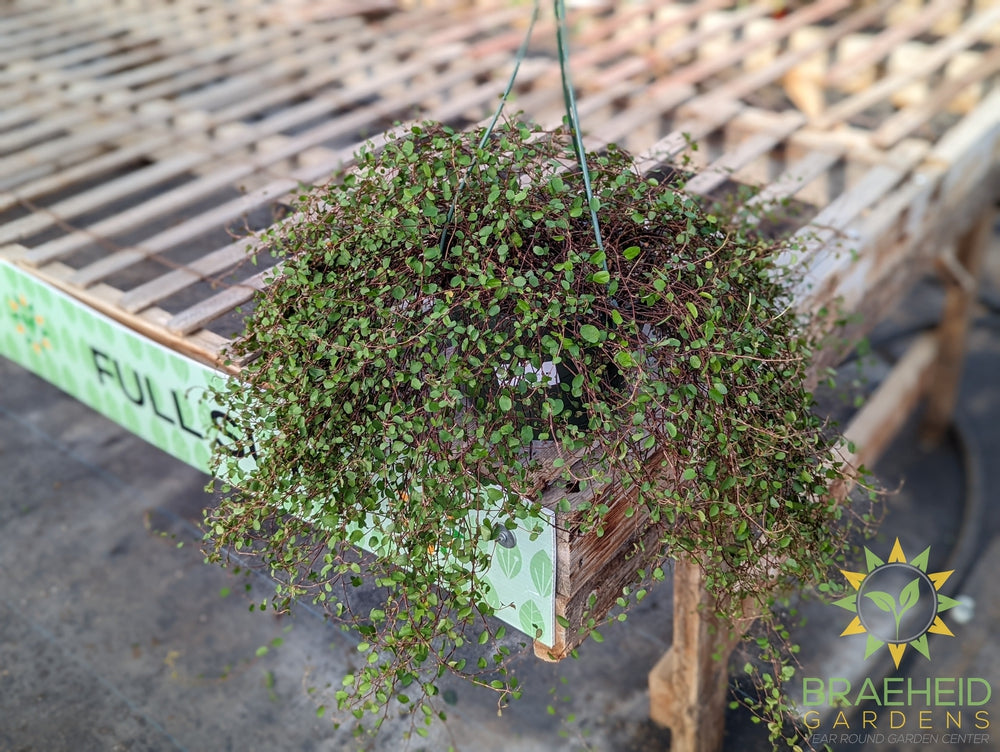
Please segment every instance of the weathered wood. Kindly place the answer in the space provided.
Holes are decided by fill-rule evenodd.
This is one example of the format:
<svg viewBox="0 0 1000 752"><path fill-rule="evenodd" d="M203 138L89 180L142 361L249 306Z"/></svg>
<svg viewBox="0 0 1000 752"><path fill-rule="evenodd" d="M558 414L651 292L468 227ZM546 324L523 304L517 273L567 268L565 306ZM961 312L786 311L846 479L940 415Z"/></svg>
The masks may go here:
<svg viewBox="0 0 1000 752"><path fill-rule="evenodd" d="M887 376L846 427L838 456L848 467L855 468L872 465L882 454L907 420L920 398L926 394L932 382L932 370L936 359L941 356L940 343L933 335L926 334L920 336L912 343ZM844 486L835 491L845 497L849 488Z"/></svg>
<svg viewBox="0 0 1000 752"><path fill-rule="evenodd" d="M903 138L911 134L938 114L961 93L969 87L995 75L1000 69L1000 48L993 48L971 69L958 77L945 79L940 85L929 94L925 101L914 106L900 111L883 122L873 136L873 143L882 148L890 148Z"/></svg>
<svg viewBox="0 0 1000 752"><path fill-rule="evenodd" d="M737 172L754 160L770 151L805 123L806 119L798 113L784 113L774 119L773 123L765 125L733 149L727 152L686 183L686 190L692 193L706 195L726 181L734 177Z"/></svg>
<svg viewBox="0 0 1000 752"><path fill-rule="evenodd" d="M828 128L847 119L869 107L882 101L906 85L929 75L942 66L958 52L974 44L990 29L1000 23L1000 5L987 10L969 20L961 30L945 38L920 58L919 63L880 80L879 82L833 106L814 123L818 128Z"/></svg>
<svg viewBox="0 0 1000 752"><path fill-rule="evenodd" d="M556 624L554 645L549 646L534 642L535 656L548 661L557 661L569 656L589 633L588 620L593 618L596 623L605 617L622 595L624 587L633 587L637 570L649 570L661 564L664 558L662 548L658 543L660 527L630 524L626 535L619 535L619 544L613 550L605 549L601 556L602 563L599 568L589 567L586 580L581 576L557 586L576 590L572 595L565 594L565 590L556 590L556 614L563 623ZM568 571L572 565L570 558L573 554L571 546L574 536L569 530L557 529L557 569L561 566Z"/></svg>
<svg viewBox="0 0 1000 752"><path fill-rule="evenodd" d="M728 657L743 634L713 617L717 609L714 598L705 589L705 575L701 563L688 556L680 556L673 566L673 630L671 647L649 673L650 713L652 720L671 729L671 749L680 752L716 752L723 748L725 726L722 722L728 697Z"/></svg>
<svg viewBox="0 0 1000 752"><path fill-rule="evenodd" d="M838 87L845 87L851 78L858 76L859 72L876 64L891 53L903 42L923 32L946 13L953 9L953 0L936 0L925 7L921 12L904 22L886 28L873 39L867 37L863 48L855 54L845 55L826 71L822 82L823 86Z"/></svg>
<svg viewBox="0 0 1000 752"><path fill-rule="evenodd" d="M976 224L959 238L956 247L955 260L972 280L971 286L965 279L952 273L943 274L946 294L941 323L937 330L938 354L933 373L933 389L929 398L922 431L924 439L931 442L937 441L944 435L953 414L963 365L970 314L978 289L978 274L993 227L995 212L991 207L982 213Z"/></svg>

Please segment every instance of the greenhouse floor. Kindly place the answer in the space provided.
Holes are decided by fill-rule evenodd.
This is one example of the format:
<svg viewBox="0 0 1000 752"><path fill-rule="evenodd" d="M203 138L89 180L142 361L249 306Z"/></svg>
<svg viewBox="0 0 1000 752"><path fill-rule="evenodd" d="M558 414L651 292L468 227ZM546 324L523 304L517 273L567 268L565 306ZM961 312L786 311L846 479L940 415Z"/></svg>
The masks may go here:
<svg viewBox="0 0 1000 752"><path fill-rule="evenodd" d="M341 678L358 660L353 640L304 606L285 616L249 611L249 604L267 597L267 582L257 577L246 594L243 577L203 562L197 525L207 501L204 477L141 441L8 361L0 361L0 752L87 752L91 750L397 750L409 721L392 716L378 739L354 739L348 729L335 730L331 697ZM970 597L975 607L945 618L956 637L931 636L931 661L910 654L901 669L922 687L927 677L980 678L1000 687L1000 502L1000 236L989 254L959 402L957 431L935 449L921 448L914 419L876 468L891 494L880 534L869 547L885 556L898 535L907 554L930 546L933 558L957 569L948 584L951 595ZM669 733L649 723L646 673L670 643L670 586L655 589L626 622L603 629L604 644L586 643L577 660L545 665L527 654L518 660L526 696L499 716L494 694L456 683L442 695L450 720L408 744L414 750L660 750L669 749ZM813 740L840 750L1000 749L1000 729L985 728L973 711L997 712L1000 691L954 725L954 708L935 708L925 728L915 706L903 728L892 730L888 707L881 710L876 730L857 719L826 718ZM857 677L885 670L884 654L865 661L857 642L837 637L849 618L845 611L814 602L803 609L813 617L797 634L804 648L801 675ZM901 343L894 335L931 319L940 302L929 284L872 337L876 353L890 358ZM740 711L727 718L726 750L762 749L761 733ZM878 357L872 357L862 370L878 372Z"/></svg>

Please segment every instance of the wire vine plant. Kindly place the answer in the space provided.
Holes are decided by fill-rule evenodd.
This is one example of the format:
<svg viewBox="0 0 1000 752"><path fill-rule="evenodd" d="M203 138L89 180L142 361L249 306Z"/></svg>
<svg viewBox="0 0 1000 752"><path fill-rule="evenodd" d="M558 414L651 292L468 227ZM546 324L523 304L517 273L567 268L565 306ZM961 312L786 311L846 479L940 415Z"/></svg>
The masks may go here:
<svg viewBox="0 0 1000 752"><path fill-rule="evenodd" d="M331 185L303 195L296 218L269 230L269 245L283 260L280 273L261 295L233 354L251 358L240 376L215 394L233 422L214 459L228 495L206 518L216 561L227 551L254 554L278 582L277 605L310 598L358 631L365 660L335 693L339 707L378 727L397 701L430 723L441 678L450 672L497 691L503 699L521 694L504 628L489 619L498 606L484 575L502 527L538 517L543 490L537 481L543 444L588 461L556 468L573 489L593 489L592 502L575 503L587 529L603 533L607 508L600 491L612 488L631 496L672 556L688 551L704 563L723 618L738 618L748 597L763 603L799 579L821 579L840 549L842 505L827 489L848 472L832 459L833 439L813 412L806 384L810 345L785 304L787 290L772 263L777 248L730 221L706 213L675 184L640 175L630 155L612 145L600 153L584 153L567 70L563 67L569 125L552 133L498 117L477 132L457 132L434 122L415 125L359 153L355 166ZM565 10L556 2L561 59L566 65Z"/></svg>

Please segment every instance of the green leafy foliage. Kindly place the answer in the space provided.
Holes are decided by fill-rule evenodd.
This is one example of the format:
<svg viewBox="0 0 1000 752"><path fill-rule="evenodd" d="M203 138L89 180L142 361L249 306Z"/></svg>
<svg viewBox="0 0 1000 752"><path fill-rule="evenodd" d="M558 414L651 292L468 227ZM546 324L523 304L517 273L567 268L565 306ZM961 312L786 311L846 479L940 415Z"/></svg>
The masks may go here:
<svg viewBox="0 0 1000 752"><path fill-rule="evenodd" d="M414 710L437 693L435 680L450 670L510 697L519 691L506 666L510 650L494 639L491 658L463 653L463 646L490 642L484 617L501 605L483 577L493 555L509 576L526 566L536 588L549 588L552 563L492 544L493 529L479 519L487 499L502 506L498 524L535 517L547 487L537 481L548 446L587 460L560 466L565 494L546 503L575 514L583 529L604 532L608 488L631 495L670 552L693 552L711 568L711 584L725 613L736 616L746 598L764 599L799 578L818 577L839 547L839 503L826 489L843 474L804 387L810 349L788 308L772 245L704 213L680 188L638 175L630 156L616 147L587 156L593 201L588 201L569 134L501 124L488 138L426 123L359 154L356 167L341 179L304 197L298 220L279 226L268 239L283 261L281 276L260 295L235 354L247 360L241 379L216 395L235 423L216 455L217 471L235 489L207 521L217 547L258 554L281 585L279 599L311 597L333 616L348 620L369 645L365 661L336 694L341 708L378 715L388 699L402 694ZM359 609L350 591L365 583L377 585L380 605ZM518 616L529 635L542 617L532 602ZM253 441L259 455L252 471L237 461ZM364 556L354 548L374 526L379 534ZM596 241L589 211L597 207L604 243Z"/></svg>

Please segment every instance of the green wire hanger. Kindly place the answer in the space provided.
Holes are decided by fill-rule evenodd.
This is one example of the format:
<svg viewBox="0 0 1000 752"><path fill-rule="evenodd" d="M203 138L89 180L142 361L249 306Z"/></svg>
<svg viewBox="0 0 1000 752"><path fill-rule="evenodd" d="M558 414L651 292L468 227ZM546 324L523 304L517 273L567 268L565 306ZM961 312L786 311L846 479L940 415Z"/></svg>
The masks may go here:
<svg viewBox="0 0 1000 752"><path fill-rule="evenodd" d="M592 188L569 65L569 50L565 0L552 0L557 24L557 41L561 78L567 121L570 127L574 152L582 175L585 193L597 247L600 254L602 270L607 274L608 270L597 213L598 206L593 194ZM540 0L534 0L528 29L516 55L514 68L496 110L479 143L479 150L485 146L497 123L505 105L509 99L522 62L525 58L531 37L539 14ZM454 200L449 208L440 242L440 248L443 254L449 237L447 229L453 221L459 194L466 183L467 176L475 166L474 162L467 170L456 190Z"/></svg>

